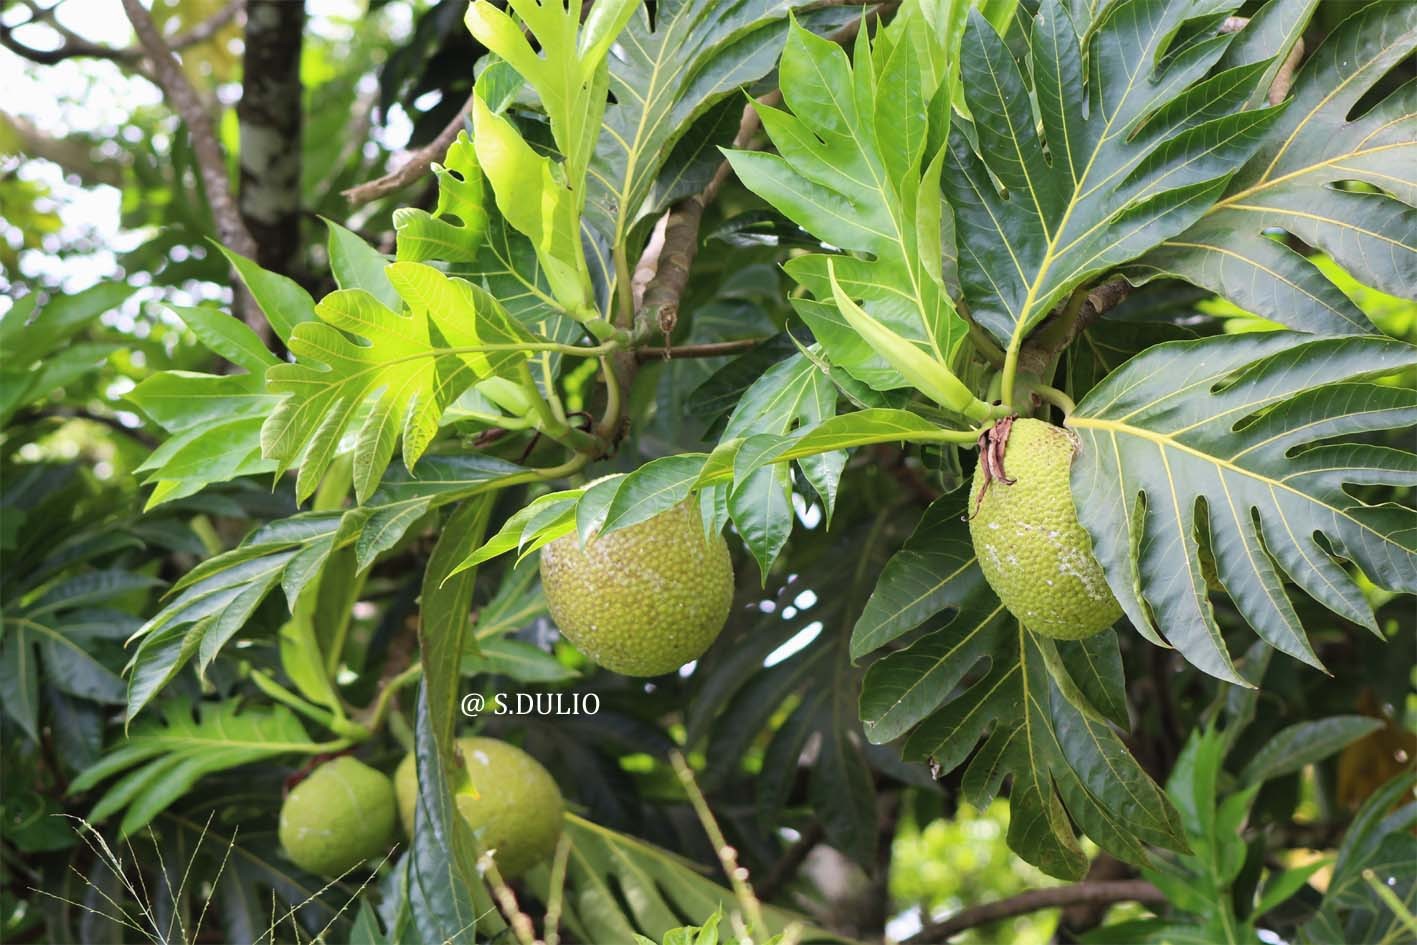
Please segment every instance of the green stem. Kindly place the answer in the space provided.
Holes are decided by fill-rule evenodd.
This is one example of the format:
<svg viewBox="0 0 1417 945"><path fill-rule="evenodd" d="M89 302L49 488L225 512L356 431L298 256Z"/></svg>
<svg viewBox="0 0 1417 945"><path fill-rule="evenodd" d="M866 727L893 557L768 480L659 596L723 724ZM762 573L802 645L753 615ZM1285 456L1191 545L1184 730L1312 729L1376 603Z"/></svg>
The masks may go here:
<svg viewBox="0 0 1417 945"><path fill-rule="evenodd" d="M672 765L711 844L716 852L743 914L753 935L765 934L766 926L761 905L746 879L747 871L739 866L736 850L728 844L687 762L679 751L673 751L670 756Z"/></svg>
<svg viewBox="0 0 1417 945"><path fill-rule="evenodd" d="M1076 404L1066 393L1058 389L1042 384L1030 385L1030 389L1046 402L1060 409L1063 413L1065 419L1071 415L1076 409Z"/></svg>
<svg viewBox="0 0 1417 945"><path fill-rule="evenodd" d="M346 744L351 740L362 741L369 737L370 730L307 700L286 689L265 672L253 669L250 674L252 680L267 696L339 735L344 736Z"/></svg>
<svg viewBox="0 0 1417 945"><path fill-rule="evenodd" d="M531 478L522 481L532 481L536 480L547 481L558 479L572 474L578 471L590 462L590 456L585 453L578 453L566 462L557 466L537 469L531 471ZM507 485L515 484L514 480L509 480Z"/></svg>
<svg viewBox="0 0 1417 945"><path fill-rule="evenodd" d="M392 698L399 690L420 678L423 670L421 662L412 665L391 679L380 691L368 720L367 727L370 731L377 731L382 726Z"/></svg>
<svg viewBox="0 0 1417 945"><path fill-rule="evenodd" d="M518 379L525 392L531 401L539 420L539 429L548 436L553 436L563 424L556 417L551 407L541 394L536 385L530 369L529 362L523 360L518 366Z"/></svg>
<svg viewBox="0 0 1417 945"><path fill-rule="evenodd" d="M977 442L982 430L978 429L970 430L955 430L941 429L933 432L913 435L909 438L911 442L947 443L972 446Z"/></svg>
<svg viewBox="0 0 1417 945"><path fill-rule="evenodd" d="M1000 348L981 326L970 320L969 325L969 337L975 348L981 354L992 364L997 367L1004 364L1006 356L1004 350Z"/></svg>
<svg viewBox="0 0 1417 945"><path fill-rule="evenodd" d="M633 327L634 312L633 288L631 278L631 274L623 240L616 242L613 252L619 313L618 320L621 328L628 329Z"/></svg>
<svg viewBox="0 0 1417 945"><path fill-rule="evenodd" d="M599 427L600 435L612 443L616 433L616 428L620 422L622 404L619 380L614 371L610 359L602 357L600 362L604 383L606 387L606 404Z"/></svg>
<svg viewBox="0 0 1417 945"><path fill-rule="evenodd" d="M1006 352L1002 375L1001 398L1003 405L1012 410L1014 391L1014 383L1017 370L1019 351L1022 339L1016 336L1010 345Z"/></svg>

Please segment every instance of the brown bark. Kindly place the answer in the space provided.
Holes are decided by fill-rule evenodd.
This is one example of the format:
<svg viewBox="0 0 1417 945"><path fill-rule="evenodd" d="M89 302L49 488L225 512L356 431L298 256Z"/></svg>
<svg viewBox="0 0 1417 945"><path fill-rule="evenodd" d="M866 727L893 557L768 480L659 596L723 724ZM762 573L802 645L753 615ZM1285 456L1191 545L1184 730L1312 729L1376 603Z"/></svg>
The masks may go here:
<svg viewBox="0 0 1417 945"><path fill-rule="evenodd" d="M262 267L294 278L299 273L301 248L302 94L300 68L305 12L303 0L249 0L246 22L242 96L237 108L241 144L240 153L239 205L241 217L255 243L255 259Z"/></svg>

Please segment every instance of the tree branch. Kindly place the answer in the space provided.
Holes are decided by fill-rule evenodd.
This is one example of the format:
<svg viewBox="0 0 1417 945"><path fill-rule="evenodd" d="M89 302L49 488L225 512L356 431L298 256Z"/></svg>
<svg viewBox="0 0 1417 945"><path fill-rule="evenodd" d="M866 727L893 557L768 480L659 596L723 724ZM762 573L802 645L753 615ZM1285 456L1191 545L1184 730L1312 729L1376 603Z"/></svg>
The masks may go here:
<svg viewBox="0 0 1417 945"><path fill-rule="evenodd" d="M656 358L667 360L679 358L705 358L722 357L747 351L762 343L766 339L758 338L750 338L719 342L657 347L640 347L635 350L636 357L641 361L652 360Z"/></svg>
<svg viewBox="0 0 1417 945"><path fill-rule="evenodd" d="M635 332L641 337L655 325L668 338L677 323L678 310L698 248L698 235L705 208L712 202L732 172L731 165L725 159L701 192L684 198L668 212L663 241L646 252L657 252L657 259L642 258L636 269L652 268L655 274L646 287L636 317ZM893 0L879 5L827 36L834 43L845 45L853 41L864 24L895 8L897 3ZM732 147L736 149L750 149L761 124L757 108L751 103L745 107ZM782 91L774 90L756 100L758 105L773 107L782 103Z"/></svg>
<svg viewBox="0 0 1417 945"><path fill-rule="evenodd" d="M54 137L46 134L24 116L0 111L0 132L8 128L13 133L19 144L18 151L22 157L38 158L52 162L67 174L74 174L85 185L104 185L121 188L123 181L123 165L116 161L105 161L94 159L92 141L81 135Z"/></svg>
<svg viewBox="0 0 1417 945"><path fill-rule="evenodd" d="M76 34L58 22L53 12L57 5L44 10L33 3L26 3L32 14L31 19L12 27L0 25L0 44L26 59L44 65L52 65L71 58L82 57L103 59L125 64L135 65L150 54L142 44L130 47L112 47L94 43ZM167 46L175 51L205 42L234 20L244 7L244 0L233 0L209 18L167 41ZM58 33L64 42L58 47L50 50L36 49L13 38L13 30L42 21Z"/></svg>
<svg viewBox="0 0 1417 945"><path fill-rule="evenodd" d="M904 940L905 945L923 945L927 943L942 943L964 931L987 923L1046 909L1082 904L1110 904L1124 902L1135 902L1158 905L1167 901L1158 888L1145 880L1117 880L1113 881L1080 882L1065 886L1029 890L1012 897L964 909L947 919L926 925L921 931Z"/></svg>
<svg viewBox="0 0 1417 945"><path fill-rule="evenodd" d="M1078 300L1079 304L1068 304L1049 315L1024 343L1019 352L1017 367L1018 373L1042 376L1057 355L1106 313L1127 298L1133 290L1133 286L1124 279L1119 278L1092 289Z"/></svg>
<svg viewBox="0 0 1417 945"><path fill-rule="evenodd" d="M341 192L353 206L359 206L401 189L417 181L426 173L433 162L442 158L463 128L472 106L474 92L434 140L410 154L408 160L397 169L380 177Z"/></svg>
<svg viewBox="0 0 1417 945"><path fill-rule="evenodd" d="M755 891L760 900L769 901L796 875L808 856L824 838L825 832L821 823L814 820L805 826L799 837L772 866L763 879L755 883Z"/></svg>
<svg viewBox="0 0 1417 945"><path fill-rule="evenodd" d="M144 50L152 63L154 79L172 108L177 112L188 129L206 193L222 243L231 250L252 259L256 258L256 246L243 221L232 191L225 158L215 135L211 119L196 91L190 83L173 53L159 33L149 13L138 0L122 0L123 6ZM252 299L240 290L238 281L236 296L238 310L244 322L263 339L269 339L271 329Z"/></svg>
<svg viewBox="0 0 1417 945"><path fill-rule="evenodd" d="M676 325L680 305L698 249L698 236L705 208L712 202L732 172L731 165L724 160L703 190L676 203L667 213L663 239L651 242L635 269L654 272L646 286L631 329L636 341L642 341L657 327L667 343ZM628 391L642 359L632 350L626 349L612 356L613 377L607 377L607 383L619 384L620 390ZM834 32L828 38L841 45L853 41L863 25L895 8L899 0L886 0ZM752 148L761 124L756 108L751 103L745 107L733 144L734 149ZM756 100L763 105L776 105L782 102L781 90L774 90ZM614 423L602 424L603 431L619 425L616 417ZM665 349L643 349L655 350L662 356Z"/></svg>

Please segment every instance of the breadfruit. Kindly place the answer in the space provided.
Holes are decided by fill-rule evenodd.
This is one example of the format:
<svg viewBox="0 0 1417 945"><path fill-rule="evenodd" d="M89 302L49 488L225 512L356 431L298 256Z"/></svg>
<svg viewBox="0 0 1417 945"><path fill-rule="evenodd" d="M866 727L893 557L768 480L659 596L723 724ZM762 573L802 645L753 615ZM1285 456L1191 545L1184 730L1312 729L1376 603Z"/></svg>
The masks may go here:
<svg viewBox="0 0 1417 945"><path fill-rule="evenodd" d="M1103 631L1118 619L1122 612L1091 549L1091 539L1078 520L1070 488L1070 467L1078 443L1069 431L1038 420L1024 419L998 422L982 440L981 458L973 479L969 525L976 556L984 576L1007 609L1032 632L1057 639L1082 639Z"/></svg>
<svg viewBox="0 0 1417 945"><path fill-rule="evenodd" d="M507 742L481 737L460 738L457 744L469 777L469 785L454 796L460 815L476 833L482 850L492 851L499 870L505 877L516 876L552 855L563 820L563 799L556 783L548 771L530 755ZM400 818L407 835L412 838L419 787L414 754L408 754L396 769L394 781Z"/></svg>
<svg viewBox="0 0 1417 945"><path fill-rule="evenodd" d="M389 777L351 757L342 756L319 766L289 793L281 808L278 831L280 841L289 859L303 869L321 876L334 877L341 875L368 859L386 854L394 843L395 811L394 789Z"/></svg>
<svg viewBox="0 0 1417 945"><path fill-rule="evenodd" d="M731 608L735 581L728 549L722 535L705 536L696 502L686 501L643 522L600 537L594 535L583 548L573 533L543 547L540 562L542 583L552 619L566 639L597 664L623 675L646 677L671 672L704 653L722 630Z"/></svg>

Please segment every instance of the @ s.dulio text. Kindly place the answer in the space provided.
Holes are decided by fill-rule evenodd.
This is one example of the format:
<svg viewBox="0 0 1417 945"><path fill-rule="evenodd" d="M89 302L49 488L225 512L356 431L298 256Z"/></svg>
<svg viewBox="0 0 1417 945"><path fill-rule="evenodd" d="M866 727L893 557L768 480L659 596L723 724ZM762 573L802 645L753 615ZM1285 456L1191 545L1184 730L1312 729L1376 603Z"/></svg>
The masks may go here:
<svg viewBox="0 0 1417 945"><path fill-rule="evenodd" d="M470 693L463 696L461 702L462 714L469 717L484 715L508 716L531 715L549 716L594 715L600 711L600 697L595 693L496 693Z"/></svg>

